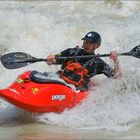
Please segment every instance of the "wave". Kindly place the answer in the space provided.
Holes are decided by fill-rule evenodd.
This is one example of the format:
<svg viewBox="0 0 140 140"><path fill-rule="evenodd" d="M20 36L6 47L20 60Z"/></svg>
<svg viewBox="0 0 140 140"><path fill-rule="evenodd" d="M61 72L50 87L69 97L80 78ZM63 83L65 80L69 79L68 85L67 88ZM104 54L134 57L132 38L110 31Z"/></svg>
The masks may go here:
<svg viewBox="0 0 140 140"><path fill-rule="evenodd" d="M121 52L129 51L136 45L140 44L139 39L139 20L140 16L139 12L140 6L140 1L121 1L116 1L46 1L48 2L42 1L12 1L0 2L0 55L2 55L8 52L21 51L28 53L36 57L47 57L48 54L52 53L56 53L66 48L78 45L82 45L81 39L88 31L94 30L100 33L102 37L102 46L97 51L97 53L108 53L113 50ZM85 129L99 129L104 128L114 130L126 130L136 121L140 119L140 104L139 100L140 78L139 79L140 71L140 64L138 59L126 56L124 57L120 57L120 63L122 68L123 76L122 80L115 80L105 79L97 90L96 92L91 93L88 99L84 103L70 111L66 111L61 114L56 114L52 113L40 115L37 114L33 115L33 120L34 119L48 123L80 128ZM7 70L0 64L0 88L4 88L13 82L18 75L24 71L30 69L30 70L35 69L41 71L54 71L60 68L52 66L51 68L44 63L36 63L17 70ZM1 110L0 114L2 122L6 116L8 119L9 115L4 115L5 112L10 106L0 99L0 105L4 106ZM108 64L111 61L107 58L103 58ZM17 119L17 115L11 117ZM24 111L25 115L29 116Z"/></svg>

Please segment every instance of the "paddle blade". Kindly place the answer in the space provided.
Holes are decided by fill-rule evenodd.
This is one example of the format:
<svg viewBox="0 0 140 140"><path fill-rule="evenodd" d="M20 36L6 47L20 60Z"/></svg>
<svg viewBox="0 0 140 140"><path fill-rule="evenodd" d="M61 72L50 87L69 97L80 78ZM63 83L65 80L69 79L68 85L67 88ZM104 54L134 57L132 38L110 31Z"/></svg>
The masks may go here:
<svg viewBox="0 0 140 140"><path fill-rule="evenodd" d="M14 53L9 53L2 56L1 57L1 61L4 67L8 69L13 69L20 68L26 66L30 63L33 63L32 61L37 59L33 57L28 54L27 54L23 52L12 52ZM29 61L30 59L30 62Z"/></svg>
<svg viewBox="0 0 140 140"><path fill-rule="evenodd" d="M140 59L140 45L137 46L130 51L129 54L135 57Z"/></svg>

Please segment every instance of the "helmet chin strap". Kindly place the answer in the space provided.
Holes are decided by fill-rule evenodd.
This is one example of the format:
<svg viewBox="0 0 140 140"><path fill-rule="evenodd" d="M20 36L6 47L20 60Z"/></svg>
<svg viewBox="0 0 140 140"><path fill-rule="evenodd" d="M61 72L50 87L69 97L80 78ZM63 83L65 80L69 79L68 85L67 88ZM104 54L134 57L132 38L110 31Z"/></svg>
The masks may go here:
<svg viewBox="0 0 140 140"><path fill-rule="evenodd" d="M95 47L95 43L94 46L91 50L91 53L94 53L96 49Z"/></svg>

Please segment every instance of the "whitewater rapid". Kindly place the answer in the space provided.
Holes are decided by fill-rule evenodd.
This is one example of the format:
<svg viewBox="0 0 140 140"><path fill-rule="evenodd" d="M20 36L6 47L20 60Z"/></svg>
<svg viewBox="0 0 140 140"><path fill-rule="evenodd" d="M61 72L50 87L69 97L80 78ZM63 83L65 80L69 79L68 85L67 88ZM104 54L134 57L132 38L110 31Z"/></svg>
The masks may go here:
<svg viewBox="0 0 140 140"><path fill-rule="evenodd" d="M139 29L140 21L140 13L138 12L140 9L140 1L117 1L115 2L103 1L34 1L20 2L16 1L8 2L0 1L0 55L10 52L17 51L22 51L30 54L38 58L46 58L49 53L57 53L60 51L69 47L81 46L82 44L81 38L88 32L93 30L99 32L102 37L102 46L95 53L108 53L113 50L121 52L129 51L134 47L140 43L139 37L140 27ZM105 128L111 130L123 131L128 129L140 119L140 60L133 57L127 56L122 56L119 58L123 76L121 79L116 80L112 79L108 79L102 75L94 79L101 83L99 87L89 95L88 99L83 103L70 111L66 111L61 114L50 113L42 114L31 114L25 111L18 109L2 100L0 100L0 122L5 122L8 120L13 120L19 117L23 119L26 118L31 118L35 120L47 123L60 125L61 126L68 126L83 129L98 129ZM50 71L56 72L60 66L48 66L46 63L42 62L30 65L26 67L14 70L6 70L0 63L0 88L4 88L13 82L18 75L27 70ZM102 58L108 63L112 65L111 61L107 58ZM8 117L10 113L12 116Z"/></svg>

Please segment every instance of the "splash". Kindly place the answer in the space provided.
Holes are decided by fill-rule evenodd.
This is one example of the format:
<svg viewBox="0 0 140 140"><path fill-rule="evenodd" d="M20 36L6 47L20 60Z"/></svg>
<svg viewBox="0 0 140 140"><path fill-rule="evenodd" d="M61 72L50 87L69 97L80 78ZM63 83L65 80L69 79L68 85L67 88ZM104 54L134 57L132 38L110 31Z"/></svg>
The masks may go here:
<svg viewBox="0 0 140 140"><path fill-rule="evenodd" d="M140 88L140 84L138 80L132 81L132 79L135 79L137 75L136 75L132 77L131 78L126 76L119 80L112 80L110 83L110 80L105 80L103 84L99 86L97 90L94 92L90 93L90 94L87 100L77 107L70 111L66 111L62 114L56 114L52 113L41 115L36 116L36 117L39 121L54 124L67 126L74 127L82 129L101 129L105 128L109 130L113 130L120 131L128 130L136 120L139 120L140 114L140 109L139 111L140 103L140 96L139 92Z"/></svg>
<svg viewBox="0 0 140 140"><path fill-rule="evenodd" d="M139 24L139 17L140 19L139 8L140 2L136 1L119 1L88 1L87 2L81 1L54 1L45 2L35 1L20 2L16 1L12 2L1 2L0 9L0 55L4 54L8 52L17 51L22 51L31 54L32 56L46 58L49 53L56 53L66 48L82 44L81 39L88 31L95 30L101 34L102 38L102 47L96 53L107 53L114 50L121 52L129 51L135 46L139 44L139 31L140 33ZM52 113L39 115L37 114L30 116L24 112L22 113L33 118L46 123L61 125L86 129L99 129L104 128L114 130L127 130L134 122L140 118L140 104L139 100L140 80L139 76L140 74L140 64L138 59L131 57L120 57L120 61L123 73L123 77L119 80L113 80L101 78L104 79L102 83L97 89L96 91L91 92L87 100L80 105L70 111L66 111L61 114ZM15 70L6 70L0 63L0 88L5 88L15 80L17 76L28 69L32 70L56 72L60 66L48 66L44 63L36 63L23 68ZM10 120L18 117L17 113L10 118L9 114L5 114L6 110L12 112L13 108L9 107L9 105L0 99L1 110L0 115L1 116L0 120L3 122L5 118ZM107 63L111 63L108 58L103 58Z"/></svg>

